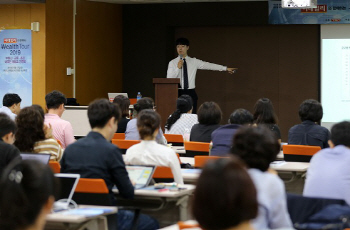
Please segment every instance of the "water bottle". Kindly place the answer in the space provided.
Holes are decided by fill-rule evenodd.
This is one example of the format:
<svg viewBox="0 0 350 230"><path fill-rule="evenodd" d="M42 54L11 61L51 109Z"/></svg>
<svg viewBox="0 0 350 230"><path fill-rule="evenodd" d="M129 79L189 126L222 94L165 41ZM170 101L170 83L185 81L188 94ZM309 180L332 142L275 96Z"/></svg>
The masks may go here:
<svg viewBox="0 0 350 230"><path fill-rule="evenodd" d="M137 101L142 98L142 96L140 92L138 92L137 97Z"/></svg>
<svg viewBox="0 0 350 230"><path fill-rule="evenodd" d="M186 128L185 129L183 136L184 141L190 141L190 129Z"/></svg>

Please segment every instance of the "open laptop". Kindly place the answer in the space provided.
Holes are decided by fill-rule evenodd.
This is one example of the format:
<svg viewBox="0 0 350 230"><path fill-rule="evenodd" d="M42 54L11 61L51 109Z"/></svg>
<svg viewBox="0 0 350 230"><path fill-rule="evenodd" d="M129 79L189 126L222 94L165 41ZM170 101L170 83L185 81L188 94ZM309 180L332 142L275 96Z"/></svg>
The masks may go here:
<svg viewBox="0 0 350 230"><path fill-rule="evenodd" d="M134 184L135 182L134 188L137 189L147 187L152 179L153 174L155 170L156 166L152 166L148 165L147 166L137 165L127 165L126 168L127 171L130 179Z"/></svg>
<svg viewBox="0 0 350 230"><path fill-rule="evenodd" d="M79 174L58 173L53 175L59 179L61 188L60 193L56 200L54 204L54 210L56 211L61 210L68 209L69 205L71 201L77 185L80 178L80 174Z"/></svg>
<svg viewBox="0 0 350 230"><path fill-rule="evenodd" d="M128 98L128 94L126 93L108 93L108 97L111 102L113 102L114 98L119 95L122 95Z"/></svg>
<svg viewBox="0 0 350 230"><path fill-rule="evenodd" d="M34 160L39 161L44 164L48 164L50 159L50 154L31 153L21 153L20 155L23 161L24 160Z"/></svg>

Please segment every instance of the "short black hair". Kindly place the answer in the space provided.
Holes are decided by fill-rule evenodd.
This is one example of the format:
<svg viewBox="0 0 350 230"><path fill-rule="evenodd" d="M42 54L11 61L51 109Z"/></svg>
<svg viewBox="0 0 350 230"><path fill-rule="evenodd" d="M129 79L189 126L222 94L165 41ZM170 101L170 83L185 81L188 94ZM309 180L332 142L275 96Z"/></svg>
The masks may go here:
<svg viewBox="0 0 350 230"><path fill-rule="evenodd" d="M243 222L253 219L257 216L258 210L257 193L251 178L242 164L238 159L232 157L232 159L228 158L224 158L208 162L205 166L197 182L196 189L194 193L192 209L193 215L203 229L217 230L220 229L228 229L237 226Z"/></svg>
<svg viewBox="0 0 350 230"><path fill-rule="evenodd" d="M153 99L148 97L144 97L144 98L139 99L135 105L134 103L134 108L136 111L138 113L145 109L153 109L154 105L154 103Z"/></svg>
<svg viewBox="0 0 350 230"><path fill-rule="evenodd" d="M349 147L350 147L350 122L346 121L344 121L334 125L331 129L331 135L330 139L336 147L338 145L343 145Z"/></svg>
<svg viewBox="0 0 350 230"><path fill-rule="evenodd" d="M60 105L64 104L64 106L67 102L67 100L64 94L59 91L55 90L49 93L45 96L46 105L48 109L58 109Z"/></svg>
<svg viewBox="0 0 350 230"><path fill-rule="evenodd" d="M238 124L242 125L247 124L252 124L253 122L253 116L248 110L242 109L237 109L230 115L229 122L231 124Z"/></svg>
<svg viewBox="0 0 350 230"><path fill-rule="evenodd" d="M0 113L0 138L2 138L7 134L11 133L15 134L17 130L17 126L15 122L6 114L4 113Z"/></svg>
<svg viewBox="0 0 350 230"><path fill-rule="evenodd" d="M249 168L253 168L258 169L264 172L269 168L270 163L276 159L276 157L280 150L280 145L278 141L272 132L263 125L258 125L257 127L249 126L244 126L239 129L236 133L233 138L233 142L232 146L231 153L241 158Z"/></svg>
<svg viewBox="0 0 350 230"><path fill-rule="evenodd" d="M21 102L23 100L18 96L20 95L12 93L8 93L4 95L3 100L3 106L10 107L15 104L17 104Z"/></svg>
<svg viewBox="0 0 350 230"><path fill-rule="evenodd" d="M260 98L256 103L254 107L253 120L254 118L255 123L260 124L277 124L278 122L278 120L276 114L275 114L273 105L270 99L266 98Z"/></svg>
<svg viewBox="0 0 350 230"><path fill-rule="evenodd" d="M128 117L129 115L129 110L130 102L129 98L126 97L122 95L119 95L114 98L113 103L114 103L118 104L120 108L122 113L122 117Z"/></svg>
<svg viewBox="0 0 350 230"><path fill-rule="evenodd" d="M160 115L152 109L145 109L147 110L142 110L138 115L137 122L137 126L141 139L143 140L147 137L152 136L154 132L158 129L159 129L161 120Z"/></svg>
<svg viewBox="0 0 350 230"><path fill-rule="evenodd" d="M308 99L304 101L303 101L299 108L299 116L302 122L303 121L309 120L315 122L320 122L323 116L323 109L321 103L320 103L316 100L312 99Z"/></svg>
<svg viewBox="0 0 350 230"><path fill-rule="evenodd" d="M176 41L176 46L179 45L184 45L189 46L189 40L186 38L178 38Z"/></svg>
<svg viewBox="0 0 350 230"><path fill-rule="evenodd" d="M222 118L222 112L218 104L214 102L204 102L199 108L197 113L198 117L198 120L200 124L211 125L215 124L219 124Z"/></svg>
<svg viewBox="0 0 350 230"><path fill-rule="evenodd" d="M112 117L114 117L117 123L120 120L121 116L121 112L119 106L116 104L112 103L106 99L97 99L90 103L88 107L88 115L89 121L91 128L96 128L94 127L103 128Z"/></svg>

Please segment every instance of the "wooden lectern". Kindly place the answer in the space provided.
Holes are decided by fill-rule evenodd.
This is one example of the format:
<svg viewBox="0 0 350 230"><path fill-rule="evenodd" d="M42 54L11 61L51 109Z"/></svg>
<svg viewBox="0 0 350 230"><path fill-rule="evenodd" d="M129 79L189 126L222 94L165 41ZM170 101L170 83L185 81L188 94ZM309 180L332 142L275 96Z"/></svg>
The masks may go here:
<svg viewBox="0 0 350 230"><path fill-rule="evenodd" d="M162 119L161 122L161 126L164 132L165 132L164 127L167 120L170 114L171 115L176 109L176 104L178 96L178 84L180 83L180 79L176 78L155 78L153 79L153 83L155 86L155 104L157 108L156 110L160 115Z"/></svg>

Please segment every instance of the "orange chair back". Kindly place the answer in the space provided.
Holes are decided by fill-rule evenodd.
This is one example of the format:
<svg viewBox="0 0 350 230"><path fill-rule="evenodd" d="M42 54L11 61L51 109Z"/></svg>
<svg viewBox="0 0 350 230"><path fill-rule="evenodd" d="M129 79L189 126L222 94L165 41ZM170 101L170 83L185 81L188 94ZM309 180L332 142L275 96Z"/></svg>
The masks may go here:
<svg viewBox="0 0 350 230"><path fill-rule="evenodd" d="M56 173L60 173L61 169L61 167L59 163L60 162L54 161L49 161L49 165L53 172Z"/></svg>
<svg viewBox="0 0 350 230"><path fill-rule="evenodd" d="M57 143L62 147L62 144L60 140L56 139Z"/></svg>
<svg viewBox="0 0 350 230"><path fill-rule="evenodd" d="M131 106L132 105L137 103L137 98L129 98Z"/></svg>
<svg viewBox="0 0 350 230"><path fill-rule="evenodd" d="M200 168L204 167L205 164L210 160L215 160L223 157L213 156L194 156L194 167L196 168Z"/></svg>
<svg viewBox="0 0 350 230"><path fill-rule="evenodd" d="M153 175L153 178L174 178L173 174L171 170L171 168L162 166L157 166Z"/></svg>
<svg viewBox="0 0 350 230"><path fill-rule="evenodd" d="M198 228L200 227L199 224L192 224L186 223L182 221L180 221L177 223L179 230L185 229Z"/></svg>
<svg viewBox="0 0 350 230"><path fill-rule="evenodd" d="M183 136L178 134L164 134L165 139L166 137L167 142L172 143L181 143L185 142L183 140Z"/></svg>
<svg viewBox="0 0 350 230"><path fill-rule="evenodd" d="M130 140L116 139L112 139L112 143L116 145L121 149L127 149L132 146L141 142L140 140Z"/></svg>
<svg viewBox="0 0 350 230"><path fill-rule="evenodd" d="M197 142L187 141L185 143L184 141L184 146L185 150L195 151L202 152L208 152L209 154L209 147L210 143Z"/></svg>
<svg viewBox="0 0 350 230"><path fill-rule="evenodd" d="M319 146L315 146L297 145L285 145L283 146L284 160L287 161L306 162L310 162L312 156L316 153L321 150L321 147Z"/></svg>
<svg viewBox="0 0 350 230"><path fill-rule="evenodd" d="M108 194L109 192L109 191L104 180L102 179L96 179L80 178L76 188L75 191L75 192L82 193L99 193Z"/></svg>
<svg viewBox="0 0 350 230"><path fill-rule="evenodd" d="M125 133L115 133L112 139L125 139Z"/></svg>
<svg viewBox="0 0 350 230"><path fill-rule="evenodd" d="M181 160L179 155L180 154L176 153L178 159L180 164L181 164Z"/></svg>

